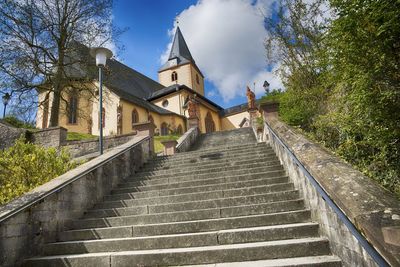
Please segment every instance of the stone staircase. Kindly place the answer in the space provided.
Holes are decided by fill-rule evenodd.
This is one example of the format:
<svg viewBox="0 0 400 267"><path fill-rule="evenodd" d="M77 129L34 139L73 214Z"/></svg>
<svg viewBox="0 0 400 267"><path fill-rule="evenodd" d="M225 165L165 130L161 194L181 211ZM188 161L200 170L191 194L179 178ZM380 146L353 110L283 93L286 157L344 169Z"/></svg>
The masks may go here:
<svg viewBox="0 0 400 267"><path fill-rule="evenodd" d="M185 266L194 265L205 266L341 266L340 258L331 255L328 240L320 236L318 224L311 221L310 211L306 209L299 193L288 179L273 150L267 144L257 144L251 129L238 130L202 135L192 151L155 159L144 166L142 170L116 188L99 203L85 214L80 220L72 221L70 230L60 233L58 242L45 245L41 256L29 259L23 263L27 266Z"/></svg>

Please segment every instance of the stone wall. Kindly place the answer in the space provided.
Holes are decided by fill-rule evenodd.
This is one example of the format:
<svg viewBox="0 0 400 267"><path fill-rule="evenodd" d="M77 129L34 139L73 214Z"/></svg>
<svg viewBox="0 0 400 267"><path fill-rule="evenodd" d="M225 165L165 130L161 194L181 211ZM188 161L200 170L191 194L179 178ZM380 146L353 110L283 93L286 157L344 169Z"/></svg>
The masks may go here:
<svg viewBox="0 0 400 267"><path fill-rule="evenodd" d="M58 177L0 208L0 266L19 266L22 260L39 253L45 243L56 241L57 233L67 229L70 221L80 218L86 210L90 208L96 203L102 200L105 195L110 193L111 189L124 179L130 176L147 161L150 155L149 147L150 137L146 136L137 136L124 145L119 146L104 154Z"/></svg>
<svg viewBox="0 0 400 267"><path fill-rule="evenodd" d="M192 128L191 128L183 135L177 140L178 144L177 143L176 150L178 152L182 152L189 151L190 147L195 143L198 138L199 134L200 136L200 131L198 127L194 127Z"/></svg>
<svg viewBox="0 0 400 267"><path fill-rule="evenodd" d="M372 180L328 152L315 143L311 142L278 119L276 113L265 112L264 117L270 128L264 127L265 138L271 145L277 154L295 186L303 194L306 206L312 211L312 219L319 222L321 234L329 239L332 252L341 258L344 266L374 266L378 265L367 251L349 230L354 226L372 245L379 253L377 259L381 256L392 266L400 266L400 202L389 192L382 188ZM305 170L310 174L351 222L349 228L318 191L306 174ZM277 136L299 160L300 164L293 159L285 148L272 133L275 132Z"/></svg>
<svg viewBox="0 0 400 267"><path fill-rule="evenodd" d="M17 139L22 136L26 137L26 129L22 129L16 128L12 126L7 123L0 121L0 149L4 149L14 144Z"/></svg>
<svg viewBox="0 0 400 267"><path fill-rule="evenodd" d="M44 147L59 147L65 144L66 143L67 135L67 129L66 129L62 127L52 127L44 129L40 130L34 131L29 131L28 140L32 142L33 143L40 145Z"/></svg>
<svg viewBox="0 0 400 267"><path fill-rule="evenodd" d="M74 158L82 156L99 151L99 142L98 138L93 140L73 141L66 141L63 147L67 149L71 155L72 158ZM114 136L110 136L104 137L103 143L104 149L108 149L125 143L132 139L136 135L133 133L129 134Z"/></svg>

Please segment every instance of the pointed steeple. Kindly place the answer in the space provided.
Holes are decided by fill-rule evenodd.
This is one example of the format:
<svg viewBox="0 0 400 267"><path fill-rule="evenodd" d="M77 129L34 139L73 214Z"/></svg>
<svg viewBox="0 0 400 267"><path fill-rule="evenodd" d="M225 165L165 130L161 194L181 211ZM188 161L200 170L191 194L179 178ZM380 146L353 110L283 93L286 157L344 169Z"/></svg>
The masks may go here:
<svg viewBox="0 0 400 267"><path fill-rule="evenodd" d="M178 57L179 61L185 61L182 59L190 60L188 61L194 62L194 60L190 52L185 40L179 27L178 25L173 42L168 60L170 60Z"/></svg>

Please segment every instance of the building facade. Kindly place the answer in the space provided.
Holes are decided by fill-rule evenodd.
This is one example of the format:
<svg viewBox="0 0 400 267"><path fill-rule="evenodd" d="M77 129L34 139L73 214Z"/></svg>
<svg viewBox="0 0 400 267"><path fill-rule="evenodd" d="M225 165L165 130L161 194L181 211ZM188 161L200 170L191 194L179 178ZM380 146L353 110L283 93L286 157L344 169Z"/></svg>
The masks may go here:
<svg viewBox="0 0 400 267"><path fill-rule="evenodd" d="M176 31L168 60L158 71L158 82L128 67L114 59L108 60L104 78L103 107L103 118L99 120L98 89L97 79L85 79L69 89L63 90L62 103L60 108L59 125L66 128L72 132L86 133L98 135L101 126L105 135L127 134L134 131L133 126L137 123L152 121L156 128L156 134L164 135L184 133L189 128L188 121L190 108L189 102L194 103L196 111L195 116L202 133L227 130L243 127L247 125L241 122L250 118L247 104L225 109L205 97L204 76L196 64L192 56L181 31L178 26ZM47 91L39 93L39 100L41 104L38 109L36 124L37 128L48 128L52 99L52 94ZM76 89L84 86L85 90Z"/></svg>

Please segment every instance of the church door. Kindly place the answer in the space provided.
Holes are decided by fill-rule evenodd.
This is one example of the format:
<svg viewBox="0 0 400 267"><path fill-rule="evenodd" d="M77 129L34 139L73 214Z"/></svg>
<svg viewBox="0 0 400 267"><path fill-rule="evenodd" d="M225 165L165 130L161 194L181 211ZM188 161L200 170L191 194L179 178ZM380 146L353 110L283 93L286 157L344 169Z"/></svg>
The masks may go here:
<svg viewBox="0 0 400 267"><path fill-rule="evenodd" d="M206 133L214 132L215 130L215 124L212 118L212 116L210 112L208 112L205 118L205 123Z"/></svg>

